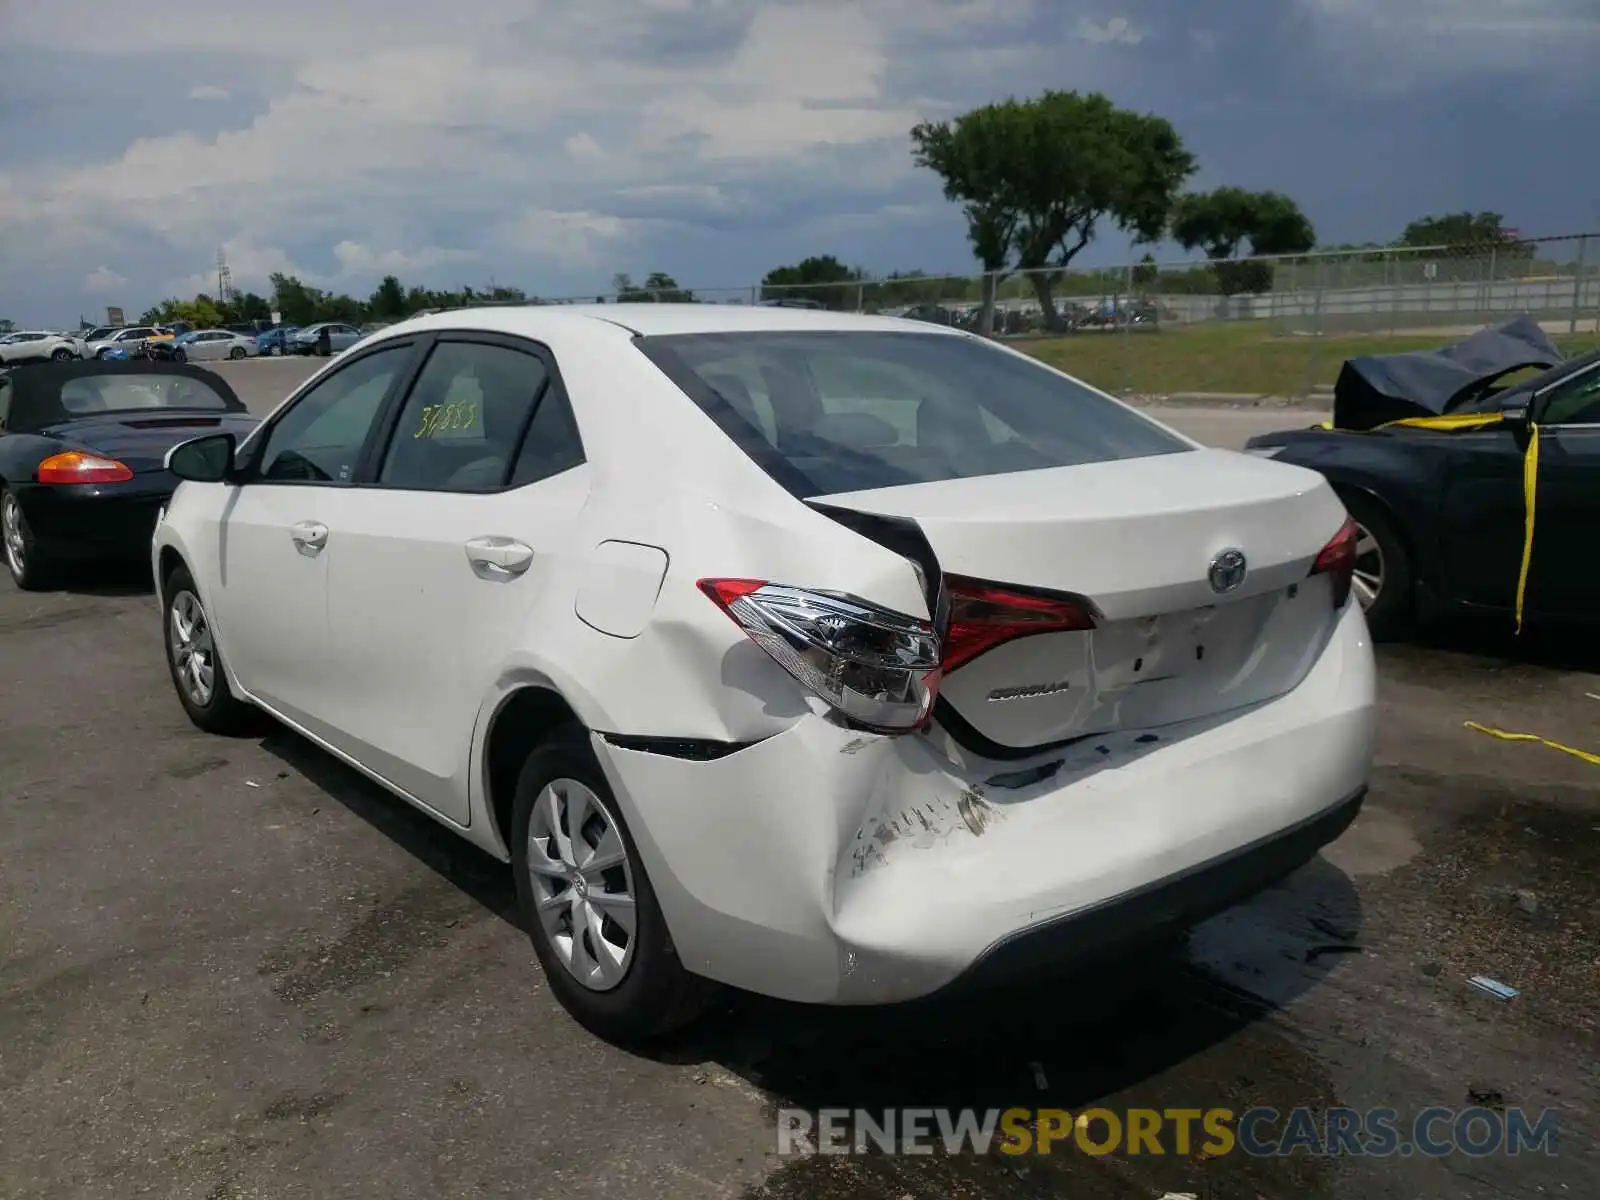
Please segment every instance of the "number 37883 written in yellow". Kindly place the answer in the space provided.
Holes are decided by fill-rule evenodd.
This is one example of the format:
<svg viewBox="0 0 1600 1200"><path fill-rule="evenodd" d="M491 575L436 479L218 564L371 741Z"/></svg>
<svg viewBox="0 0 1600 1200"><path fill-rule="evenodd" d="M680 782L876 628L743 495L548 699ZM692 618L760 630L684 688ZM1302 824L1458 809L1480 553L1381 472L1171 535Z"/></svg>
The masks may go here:
<svg viewBox="0 0 1600 1200"><path fill-rule="evenodd" d="M434 436L442 432L470 429L476 422L476 405L470 401L458 401L445 404L426 405L422 408L418 426L413 436L419 438Z"/></svg>

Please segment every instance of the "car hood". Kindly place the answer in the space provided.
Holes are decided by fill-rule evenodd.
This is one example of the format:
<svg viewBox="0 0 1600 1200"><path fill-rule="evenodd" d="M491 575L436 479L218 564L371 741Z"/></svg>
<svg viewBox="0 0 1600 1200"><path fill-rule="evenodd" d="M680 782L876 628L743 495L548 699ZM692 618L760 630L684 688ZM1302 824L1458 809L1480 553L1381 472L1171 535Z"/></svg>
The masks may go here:
<svg viewBox="0 0 1600 1200"><path fill-rule="evenodd" d="M100 417L86 417L60 423L43 430L41 434L123 462L137 474L164 469L165 455L172 447L194 438L217 433L233 433L241 440L261 422L259 417L245 413L166 409L151 410Z"/></svg>

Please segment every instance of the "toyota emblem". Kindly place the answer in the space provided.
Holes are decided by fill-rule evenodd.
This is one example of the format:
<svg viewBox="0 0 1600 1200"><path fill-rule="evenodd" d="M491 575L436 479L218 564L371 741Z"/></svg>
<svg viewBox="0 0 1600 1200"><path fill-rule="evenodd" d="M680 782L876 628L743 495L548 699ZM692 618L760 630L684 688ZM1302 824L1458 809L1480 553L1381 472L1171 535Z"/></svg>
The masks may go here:
<svg viewBox="0 0 1600 1200"><path fill-rule="evenodd" d="M1208 571L1208 580L1213 591L1218 594L1225 594L1236 590L1244 581L1247 569L1247 560L1241 550L1229 548L1219 553L1211 560Z"/></svg>

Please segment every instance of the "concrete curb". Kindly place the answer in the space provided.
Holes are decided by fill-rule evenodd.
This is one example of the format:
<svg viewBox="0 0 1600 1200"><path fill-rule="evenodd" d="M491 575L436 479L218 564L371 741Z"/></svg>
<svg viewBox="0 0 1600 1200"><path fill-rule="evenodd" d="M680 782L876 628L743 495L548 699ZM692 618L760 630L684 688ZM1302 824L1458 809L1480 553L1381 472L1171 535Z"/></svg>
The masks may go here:
<svg viewBox="0 0 1600 1200"><path fill-rule="evenodd" d="M1310 396L1284 397L1236 393L1207 393L1193 392L1162 394L1119 394L1120 399L1136 406L1175 407L1193 407L1223 409L1273 409L1323 411L1329 407L1332 393L1313 392Z"/></svg>

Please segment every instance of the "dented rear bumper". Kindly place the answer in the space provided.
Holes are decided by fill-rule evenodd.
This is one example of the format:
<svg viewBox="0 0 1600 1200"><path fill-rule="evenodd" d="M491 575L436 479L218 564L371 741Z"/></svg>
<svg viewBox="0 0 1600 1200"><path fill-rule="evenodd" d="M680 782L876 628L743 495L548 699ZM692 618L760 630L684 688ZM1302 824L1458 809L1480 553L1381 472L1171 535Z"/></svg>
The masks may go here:
<svg viewBox="0 0 1600 1200"><path fill-rule="evenodd" d="M1265 886L1311 856L1352 819L1371 766L1376 678L1364 620L1350 605L1302 683L1276 699L1193 722L1091 738L1034 758L1001 762L946 754L938 737L861 735L819 716L804 716L775 736L709 761L622 747L596 736L596 749L632 830L682 960L690 970L739 987L796 1001L852 1004L896 1002L931 993L976 970L1023 969L1201 919Z"/></svg>

